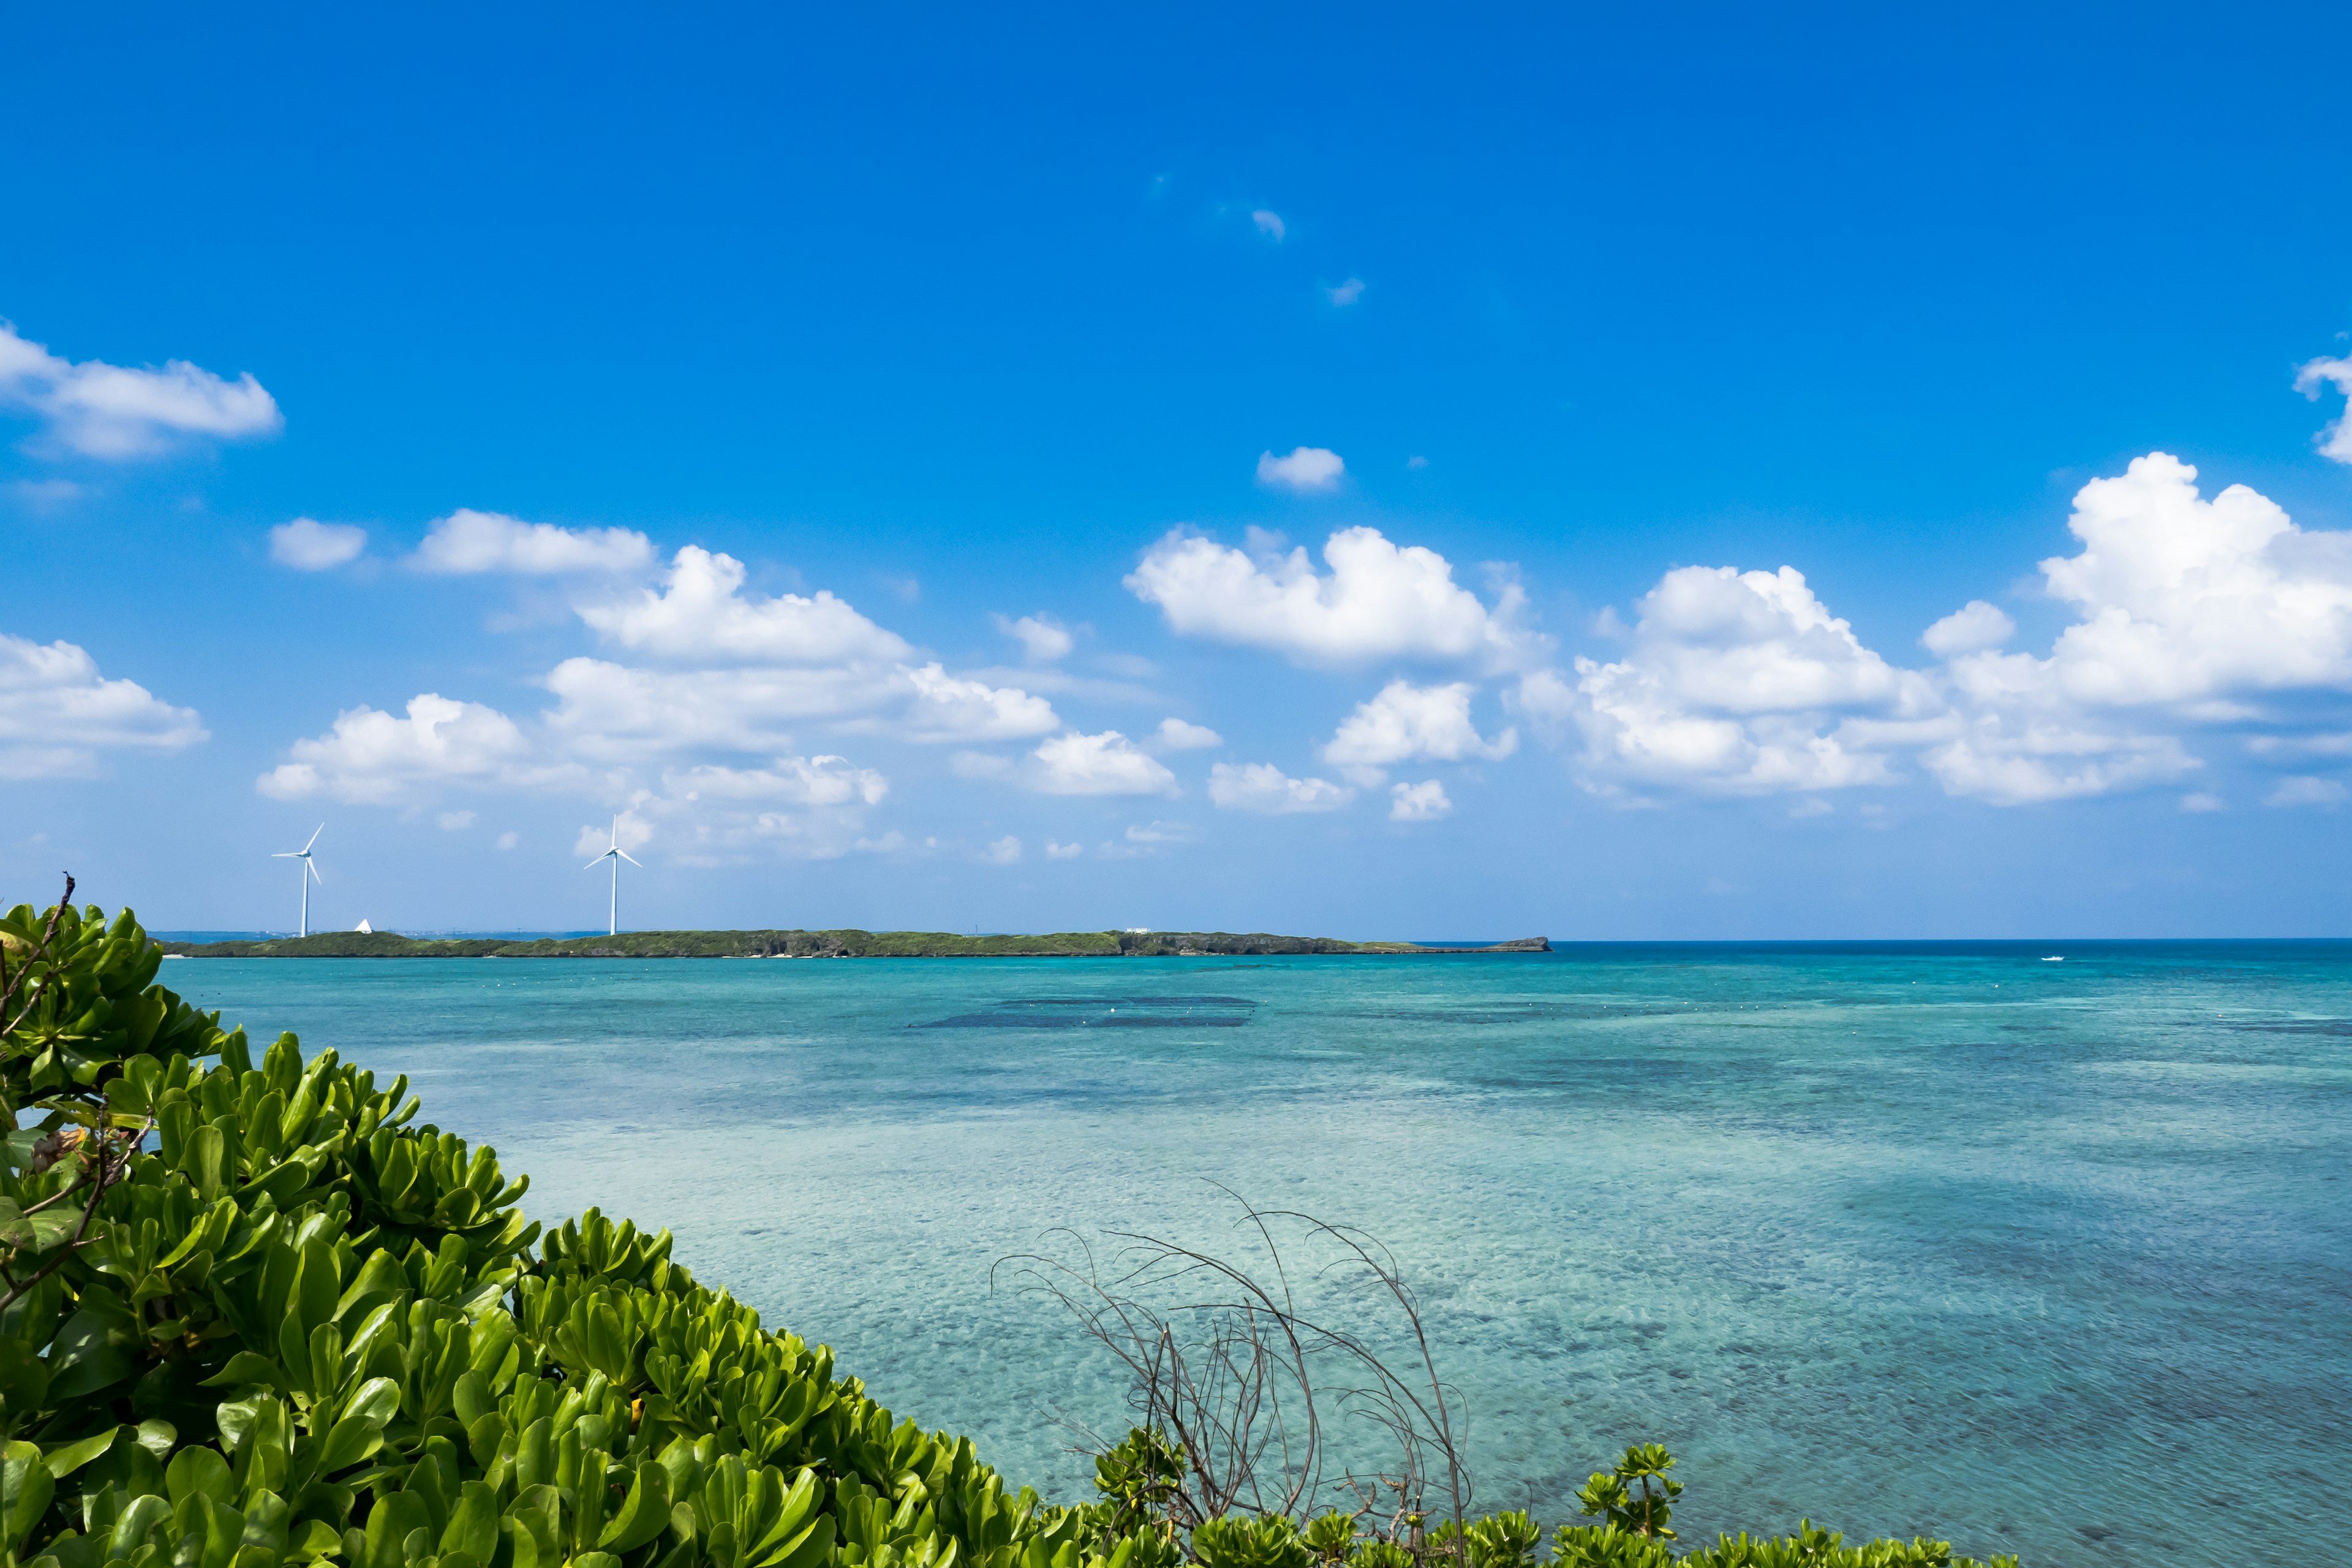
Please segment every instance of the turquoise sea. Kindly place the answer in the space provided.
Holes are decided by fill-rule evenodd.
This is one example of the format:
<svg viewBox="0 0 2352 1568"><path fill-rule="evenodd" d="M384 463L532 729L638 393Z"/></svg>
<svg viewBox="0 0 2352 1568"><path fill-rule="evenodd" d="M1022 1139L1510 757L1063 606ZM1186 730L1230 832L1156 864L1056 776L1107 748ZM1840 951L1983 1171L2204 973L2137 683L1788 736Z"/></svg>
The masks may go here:
<svg viewBox="0 0 2352 1568"><path fill-rule="evenodd" d="M1035 1247L1053 1227L1142 1231L1238 1250L1221 1183L1255 1201L1364 1226L1394 1247L1426 1301L1442 1367L1475 1410L1470 1444L1480 1500L1563 1520L1586 1473L1629 1441L1664 1441L1682 1458L1686 1542L1722 1528L1787 1529L1802 1512L1849 1535L1930 1532L1972 1552L2018 1552L2029 1565L2303 1563L2352 1511L2352 943L1590 946L1513 958L791 962L179 961L164 980L265 1040L281 1028L415 1082L431 1121L495 1145L544 1220L594 1205L674 1230L680 1259L806 1338L824 1341L898 1414L974 1435L1009 1479L1068 1500L1090 1474L1063 1422L1123 1431L1121 1387L1103 1357L1047 1306L990 1280L994 1259Z"/></svg>

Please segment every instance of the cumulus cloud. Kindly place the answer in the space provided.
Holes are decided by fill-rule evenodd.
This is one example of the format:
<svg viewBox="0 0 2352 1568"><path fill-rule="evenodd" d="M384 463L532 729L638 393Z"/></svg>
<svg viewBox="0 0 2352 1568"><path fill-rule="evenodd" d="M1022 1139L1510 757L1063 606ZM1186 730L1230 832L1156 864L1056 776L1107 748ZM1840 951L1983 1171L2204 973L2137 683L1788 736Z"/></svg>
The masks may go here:
<svg viewBox="0 0 2352 1568"><path fill-rule="evenodd" d="M686 800L757 801L822 806L880 804L889 790L887 777L875 770L853 766L842 756L827 755L779 757L764 768L738 768L710 764L665 771L662 782L665 795Z"/></svg>
<svg viewBox="0 0 2352 1568"><path fill-rule="evenodd" d="M1940 657L1953 657L2004 644L2015 630L2015 623L2006 613L1984 600L1971 600L1963 607L1932 624L1919 640L1925 647Z"/></svg>
<svg viewBox="0 0 2352 1568"><path fill-rule="evenodd" d="M1619 662L1577 659L1574 680L1541 671L1520 683L1517 699L1538 721L1572 725L1582 738L1582 766L1588 784L1606 794L1653 785L1733 795L1816 790L1892 781L1885 746L1936 736L1945 705L1924 675L1895 668L1856 638L1848 622L1832 616L1794 568L1773 573L1691 566L1668 572L1641 602L1630 653Z"/></svg>
<svg viewBox="0 0 2352 1568"><path fill-rule="evenodd" d="M2004 803L2093 795L2178 777L2200 767L2182 733L2212 724L2242 727L2284 723L2311 705L2352 691L2352 533L2304 531L2273 502L2241 484L2204 500L2193 467L2159 451L2131 461L2123 476L2091 480L2077 493L2068 526L2083 546L2075 555L2047 559L2040 565L2049 595L2076 614L2045 657L1986 649L1950 658L1943 673L1965 725L1925 760L1948 789ZM2293 752L2298 737L2255 733L2251 749Z"/></svg>
<svg viewBox="0 0 2352 1568"><path fill-rule="evenodd" d="M1322 760L1339 769L1355 783L1370 787L1382 782L1384 768L1408 761L1499 760L1513 753L1517 744L1517 732L1507 728L1490 743L1478 735L1469 712L1475 688L1467 682L1422 688L1401 679L1384 687L1375 697L1359 705L1322 751Z"/></svg>
<svg viewBox="0 0 2352 1568"><path fill-rule="evenodd" d="M2295 384L2306 396L2316 400L2326 386L2332 386L2337 394L2352 399L2352 358L2316 358L2301 367ZM2315 442L2321 454L2341 463L2352 464L2352 408L2328 424Z"/></svg>
<svg viewBox="0 0 2352 1568"><path fill-rule="evenodd" d="M1259 232L1277 244L1286 237L1286 227L1284 221L1278 214L1269 209L1255 209L1251 214L1253 223Z"/></svg>
<svg viewBox="0 0 2352 1568"><path fill-rule="evenodd" d="M2096 708L2189 703L2207 718L2251 716L2245 699L2263 692L2352 687L2352 534L2305 532L2274 503L2244 485L2231 485L2208 501L2198 493L2195 468L2160 451L2133 460L2123 477L2092 480L2078 492L2068 527L2084 544L2079 553L2041 563L2051 596L2074 605L2080 619L2060 636L2048 659L1983 653L1954 662L1954 675L1965 689L1996 689L2044 685L2074 702Z"/></svg>
<svg viewBox="0 0 2352 1568"><path fill-rule="evenodd" d="M998 630L1022 645L1024 657L1029 662L1039 664L1051 663L1066 656L1076 644L1071 632L1055 620L1040 613L1013 619L998 613L992 617Z"/></svg>
<svg viewBox="0 0 2352 1568"><path fill-rule="evenodd" d="M542 721L572 753L598 762L628 762L697 751L772 753L790 747L794 726L812 721L843 721L899 700L890 671L762 669L680 671L641 668L584 657L565 659L543 679L558 700Z"/></svg>
<svg viewBox="0 0 2352 1568"><path fill-rule="evenodd" d="M1216 764L1212 768L1208 792L1213 804L1221 808L1271 814L1287 814L1334 810L1348 805L1354 797L1354 790L1319 778L1291 778L1271 763Z"/></svg>
<svg viewBox="0 0 2352 1568"><path fill-rule="evenodd" d="M43 422L47 441L63 450L104 460L149 457L170 449L179 437L194 436L231 439L274 434L283 427L283 417L273 398L248 372L233 383L188 362L173 360L161 368L126 368L99 361L69 362L21 336L12 323L0 320L0 406L26 410Z"/></svg>
<svg viewBox="0 0 2352 1568"><path fill-rule="evenodd" d="M579 656L561 663L544 679L560 701L544 718L548 727L585 758L625 762L700 749L765 753L790 746L794 726L821 721L845 731L888 734L917 742L982 742L1030 738L1061 727L1050 703L1025 692L952 677L936 663L921 667L744 668L689 670L655 670Z"/></svg>
<svg viewBox="0 0 2352 1568"><path fill-rule="evenodd" d="M1400 783L1391 786L1391 821L1415 822L1436 820L1451 814L1454 807L1440 781L1433 779L1415 784Z"/></svg>
<svg viewBox="0 0 2352 1568"><path fill-rule="evenodd" d="M1586 781L1605 791L1680 787L1725 793L1811 791L1892 781L1900 757L1913 752L1947 792L2006 805L2093 796L2179 780L2204 766L2187 742L2196 732L2234 729L2255 755L2323 755L2352 680L2352 534L2303 531L2273 502L2242 484L2202 497L2194 468L2159 451L2080 489L2068 522L2080 549L2040 563L2048 596L2074 614L2044 655L2003 650L2016 626L2001 610L1979 599L1934 624L1921 640L1942 662L1919 671L1893 667L1822 605L1792 567L1773 574L1695 567L1670 572L1644 601L1624 659L1528 673L1516 699L1539 723L1580 738Z"/></svg>
<svg viewBox="0 0 2352 1568"><path fill-rule="evenodd" d="M907 644L826 590L811 596L789 594L769 597L741 594L747 569L731 556L688 545L677 552L661 584L609 603L584 603L578 611L583 620L607 640L626 648L671 660L785 665L816 665L903 659L911 654Z"/></svg>
<svg viewBox="0 0 2352 1568"><path fill-rule="evenodd" d="M1948 792L2008 806L2095 796L2176 779L2202 766L2173 735L2114 730L2078 722L2064 714L2044 715L2012 710L1981 713L1971 718L1961 734L1927 752L1922 759Z"/></svg>
<svg viewBox="0 0 2352 1568"><path fill-rule="evenodd" d="M2316 776L2300 775L2283 778L2264 798L2264 805L2274 807L2316 806L2331 809L2344 802L2347 794L2346 786L2339 782Z"/></svg>
<svg viewBox="0 0 2352 1568"><path fill-rule="evenodd" d="M1067 795L1133 795L1177 794L1179 789L1174 776L1163 764L1135 746L1125 735L1115 730L1091 735L1072 731L1045 740L1032 754L1034 764L1027 776L1028 786L1041 793Z"/></svg>
<svg viewBox="0 0 2352 1568"><path fill-rule="evenodd" d="M1352 305L1360 300L1366 287L1364 280L1350 276L1343 284L1326 288L1324 291L1328 301L1335 307L1345 307Z"/></svg>
<svg viewBox="0 0 2352 1568"><path fill-rule="evenodd" d="M100 753L111 751L173 752L196 744L209 738L194 710L171 706L131 679L104 678L91 656L82 647L61 640L46 645L0 633L0 780L94 776L101 771Z"/></svg>
<svg viewBox="0 0 2352 1568"><path fill-rule="evenodd" d="M476 813L470 810L454 810L440 813L436 819L438 827L446 831L461 831L470 826L476 819Z"/></svg>
<svg viewBox="0 0 2352 1568"><path fill-rule="evenodd" d="M1373 528L1358 526L1334 532L1322 551L1329 574L1318 574L1302 546L1281 555L1269 549L1253 555L1195 534L1174 531L1152 547L1123 584L1139 598L1160 606L1172 631L1282 653L1300 663L1341 666L1391 658L1474 662L1493 668L1518 668L1541 654L1542 641L1518 626L1526 597L1515 583L1504 581L1492 608L1455 582L1446 558L1422 546L1397 546Z"/></svg>
<svg viewBox="0 0 2352 1568"><path fill-rule="evenodd" d="M302 571L324 571L345 563L363 552L367 537L365 529L353 525L320 522L308 517L299 517L270 530L270 554L277 563Z"/></svg>
<svg viewBox="0 0 2352 1568"><path fill-rule="evenodd" d="M1016 688L995 688L978 680L951 677L936 662L920 668L901 669L898 673L914 691L914 699L895 728L906 739L928 742L976 742L1025 738L1052 731L1061 724L1048 701Z"/></svg>
<svg viewBox="0 0 2352 1568"><path fill-rule="evenodd" d="M990 842L982 852L982 858L990 864L1007 866L1019 863L1023 857L1023 844L1017 837L1007 836Z"/></svg>
<svg viewBox="0 0 2352 1568"><path fill-rule="evenodd" d="M289 761L257 779L260 792L281 801L323 797L352 804L392 805L429 797L450 785L498 788L542 787L564 780L565 772L535 763L531 744L515 721L488 706L424 693L411 700L403 717L364 706L341 712L327 733L294 742Z"/></svg>
<svg viewBox="0 0 2352 1568"><path fill-rule="evenodd" d="M501 574L551 576L634 573L649 567L655 559L654 548L645 534L620 528L574 530L546 523L529 523L504 514L462 509L434 521L410 563L420 571L443 574Z"/></svg>
<svg viewBox="0 0 2352 1568"><path fill-rule="evenodd" d="M1044 847L1049 859L1066 859L1078 858L1083 852L1083 845L1076 842L1066 844L1048 839Z"/></svg>
<svg viewBox="0 0 2352 1568"><path fill-rule="evenodd" d="M1270 450L1262 453L1255 468L1258 482L1303 493L1328 490L1335 487L1345 473L1344 460L1334 451L1301 446L1284 457L1277 457Z"/></svg>
<svg viewBox="0 0 2352 1568"><path fill-rule="evenodd" d="M1164 718L1154 733L1153 743L1165 752L1215 748L1223 745L1223 737L1212 728L1191 723L1175 717Z"/></svg>

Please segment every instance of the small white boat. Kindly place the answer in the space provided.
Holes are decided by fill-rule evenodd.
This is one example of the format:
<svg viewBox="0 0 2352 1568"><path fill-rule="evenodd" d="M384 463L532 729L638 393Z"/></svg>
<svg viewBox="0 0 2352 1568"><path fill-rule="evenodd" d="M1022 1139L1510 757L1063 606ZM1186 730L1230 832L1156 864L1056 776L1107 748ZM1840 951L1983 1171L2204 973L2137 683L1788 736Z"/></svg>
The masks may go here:
<svg viewBox="0 0 2352 1568"><path fill-rule="evenodd" d="M2053 963L2062 963L2065 961L2063 955L2044 956L2042 962Z"/></svg>

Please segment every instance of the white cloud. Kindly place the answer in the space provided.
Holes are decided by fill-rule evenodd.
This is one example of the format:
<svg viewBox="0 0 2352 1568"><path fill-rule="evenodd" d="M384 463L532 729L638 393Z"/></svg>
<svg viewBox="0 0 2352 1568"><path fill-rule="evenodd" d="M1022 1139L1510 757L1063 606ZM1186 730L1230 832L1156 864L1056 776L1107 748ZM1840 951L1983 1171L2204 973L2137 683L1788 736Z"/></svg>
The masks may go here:
<svg viewBox="0 0 2352 1568"><path fill-rule="evenodd" d="M2063 715L2044 718L2030 713L1980 713L1960 735L1927 752L1922 759L1948 793L1979 798L2001 806L2099 795L2176 779L2202 766L2172 735L2120 732L2074 722Z"/></svg>
<svg viewBox="0 0 2352 1568"><path fill-rule="evenodd" d="M2078 492L2069 527L2084 546L2078 554L2041 563L2052 596L2074 605L2081 620L2060 636L2049 659L2013 667L1988 653L1954 663L1961 684L2053 684L2069 700L2090 706L2204 703L2207 717L2231 716L2246 695L2294 689L2352 687L2352 533L2306 533L2271 500L2242 485L2230 486L2209 501L2199 498L2194 468L2161 452L2133 460L2124 477L2092 480Z"/></svg>
<svg viewBox="0 0 2352 1568"><path fill-rule="evenodd" d="M236 438L272 434L282 428L284 419L273 398L248 372L233 383L187 362L173 360L161 368L129 369L93 360L73 363L21 337L12 324L0 320L0 405L26 409L44 422L48 438L62 449L94 458L119 459L153 455L169 449L177 436Z"/></svg>
<svg viewBox="0 0 2352 1568"><path fill-rule="evenodd" d="M1964 723L1925 759L1948 790L2005 803L2087 795L2179 777L2200 765L2184 745L2181 732L2210 725L2307 721L2312 699L2352 691L2352 533L2304 531L2268 499L2240 484L2203 500L2192 467L2159 451L2131 461L2124 476L2091 480L2077 493L2068 526L2083 545L2076 555L2046 559L2041 568L2051 597L2074 607L2077 619L2058 637L2047 657L1988 649L1951 657L1942 674ZM2250 750L2292 753L2308 738L2254 734Z"/></svg>
<svg viewBox="0 0 2352 1568"><path fill-rule="evenodd" d="M1855 638L1847 621L1832 616L1794 568L1774 573L1691 566L1668 572L1642 601L1629 656L1611 664L1580 658L1573 686L1555 672L1538 672L1521 682L1517 699L1540 722L1572 723L1583 738L1582 769L1589 786L1621 795L1627 785L1659 785L1731 795L1816 790L1892 781L1885 747L1948 734L1941 700L1924 676L1895 668Z"/></svg>
<svg viewBox="0 0 2352 1568"><path fill-rule="evenodd" d="M516 848L520 841L519 835L515 832L510 830L500 834L495 841L497 848L502 851L509 851Z"/></svg>
<svg viewBox="0 0 2352 1568"><path fill-rule="evenodd" d="M1174 717L1163 719L1153 737L1153 743L1163 751L1181 751L1215 748L1223 745L1223 736L1209 727L1193 724Z"/></svg>
<svg viewBox="0 0 2352 1568"><path fill-rule="evenodd" d="M100 771L100 752L127 750L172 752L199 743L209 738L195 711L164 703L133 680L103 679L94 659L83 647L60 640L46 646L0 633L0 779L92 776Z"/></svg>
<svg viewBox="0 0 2352 1568"><path fill-rule="evenodd" d="M404 718L365 706L341 712L329 733L296 742L289 750L292 759L257 779L261 793L282 801L324 796L350 804L388 805L428 797L448 785L523 790L578 783L579 771L542 765L534 761L532 745L513 720L488 706L425 693L410 700Z"/></svg>
<svg viewBox="0 0 2352 1568"><path fill-rule="evenodd" d="M1041 613L1014 619L995 613L991 617L999 632L1021 643L1025 659L1033 663L1051 663L1066 656L1075 645L1073 635L1056 620Z"/></svg>
<svg viewBox="0 0 2352 1568"><path fill-rule="evenodd" d="M2295 388L2315 400L2320 395L2323 386L2332 385L2338 394L2352 399L2352 358L2315 358L2300 368ZM2321 454L2341 463L2352 464L2352 407L2328 424L2315 443Z"/></svg>
<svg viewBox="0 0 2352 1568"><path fill-rule="evenodd" d="M791 747L793 727L803 721L843 719L875 710L895 700L890 671L743 669L704 671L652 671L581 656L562 661L543 680L559 701L543 721L566 751L594 761L625 761L709 750L772 754Z"/></svg>
<svg viewBox="0 0 2352 1568"><path fill-rule="evenodd" d="M308 517L299 517L270 530L270 554L277 563L302 571L324 571L349 562L364 552L367 537L365 529L354 525L320 522Z"/></svg>
<svg viewBox="0 0 2352 1568"><path fill-rule="evenodd" d="M1023 842L1016 837L1007 836L988 843L982 857L987 863L1003 866L1017 864L1023 858Z"/></svg>
<svg viewBox="0 0 2352 1568"><path fill-rule="evenodd" d="M2227 802L2221 797L2211 793L2198 792L2182 795L2179 806L2184 813L2200 814L2216 813L2227 810Z"/></svg>
<svg viewBox="0 0 2352 1568"><path fill-rule="evenodd" d="M1083 852L1083 845L1078 843L1063 844L1048 839L1044 847L1049 859L1066 859L1078 858Z"/></svg>
<svg viewBox="0 0 2352 1568"><path fill-rule="evenodd" d="M1333 450L1303 447L1295 447L1289 455L1278 458L1270 450L1263 452L1255 466L1258 482L1304 493L1328 490L1335 487L1345 473L1344 460Z"/></svg>
<svg viewBox="0 0 2352 1568"><path fill-rule="evenodd" d="M1517 731L1507 729L1491 743L1478 736L1469 711L1475 688L1466 682L1424 688L1399 679L1357 707L1322 750L1322 760L1340 769L1356 784L1370 786L1381 783L1383 768L1407 761L1499 760L1513 753L1517 744Z"/></svg>
<svg viewBox="0 0 2352 1568"><path fill-rule="evenodd" d="M1131 844L1188 843L1194 841L1199 835L1189 824L1156 820L1145 825L1131 825L1125 830L1124 838Z"/></svg>
<svg viewBox="0 0 2352 1568"><path fill-rule="evenodd" d="M1354 798L1354 790L1319 778L1290 778L1271 763L1232 764L1220 763L1212 767L1209 784L1210 799L1219 808L1276 814L1328 811L1344 806Z"/></svg>
<svg viewBox="0 0 2352 1568"><path fill-rule="evenodd" d="M1286 226L1279 215L1269 209L1255 209L1251 214L1253 223L1259 232L1278 244L1286 237Z"/></svg>
<svg viewBox="0 0 2352 1568"><path fill-rule="evenodd" d="M1446 558L1422 546L1397 547L1374 528L1356 527L1334 532L1323 547L1329 575L1318 574L1301 546L1282 556L1264 550L1255 560L1242 551L1178 530L1154 544L1123 584L1139 598L1160 606L1170 626L1180 634L1279 651L1302 663L1339 666L1397 658L1476 662L1493 668L1519 668L1539 654L1544 644L1517 625L1526 599L1516 583L1503 582L1492 610L1455 581Z"/></svg>
<svg viewBox="0 0 2352 1568"><path fill-rule="evenodd" d="M838 755L779 757L767 768L742 769L710 764L664 772L662 782L665 795L687 800L772 801L814 806L879 804L888 793L888 780L878 771L854 766Z"/></svg>
<svg viewBox="0 0 2352 1568"><path fill-rule="evenodd" d="M1391 821L1415 822L1436 820L1451 814L1454 806L1439 781L1433 779L1415 784L1399 783L1391 786Z"/></svg>
<svg viewBox="0 0 2352 1568"><path fill-rule="evenodd" d="M437 826L445 831L461 831L470 826L476 819L476 813L470 810L444 811L437 816Z"/></svg>
<svg viewBox="0 0 2352 1568"><path fill-rule="evenodd" d="M647 669L579 657L558 665L544 682L561 700L545 721L574 752L592 760L625 761L702 749L769 754L790 747L794 725L824 721L842 731L889 734L916 742L971 742L1026 739L1060 727L1050 704L1025 692L950 677L937 663L919 668L851 666L824 668L756 668L691 670Z"/></svg>
<svg viewBox="0 0 2352 1568"><path fill-rule="evenodd" d="M1327 299L1334 306L1342 308L1352 305L1360 300L1366 287L1364 280L1350 276L1343 284L1324 289Z"/></svg>
<svg viewBox="0 0 2352 1568"><path fill-rule="evenodd" d="M1048 701L1016 688L995 688L980 681L951 677L937 662L917 668L902 668L898 674L911 687L915 698L896 728L906 739L929 742L973 742L1025 738L1052 731L1061 724Z"/></svg>
<svg viewBox="0 0 2352 1568"><path fill-rule="evenodd" d="M1045 741L1032 753L1035 765L1028 773L1028 786L1041 793L1067 795L1128 795L1175 794L1179 790L1173 774L1161 763L1136 747L1125 735L1116 730L1092 735L1071 731Z"/></svg>
<svg viewBox="0 0 2352 1568"><path fill-rule="evenodd" d="M910 656L908 645L825 590L811 597L790 594L769 597L741 595L747 569L735 558L688 545L677 552L661 588L643 590L614 602L584 604L579 608L582 618L606 639L632 650L674 660L798 665L895 661Z"/></svg>
<svg viewBox="0 0 2352 1568"><path fill-rule="evenodd" d="M545 523L529 523L503 514L462 509L434 521L410 562L417 570L442 574L504 574L558 576L591 574L634 573L650 566L656 558L652 543L644 534L620 528L575 530Z"/></svg>
<svg viewBox="0 0 2352 1568"><path fill-rule="evenodd" d="M1931 625L1919 640L1932 653L1947 658L2000 646L2014 634L2015 623L2006 613L1984 600L1970 600L1965 606Z"/></svg>
<svg viewBox="0 0 2352 1568"><path fill-rule="evenodd" d="M2333 809L2347 798L2347 791L2342 783L2316 776L2302 775L2284 778L2264 797L2264 805L2274 807L2318 806Z"/></svg>

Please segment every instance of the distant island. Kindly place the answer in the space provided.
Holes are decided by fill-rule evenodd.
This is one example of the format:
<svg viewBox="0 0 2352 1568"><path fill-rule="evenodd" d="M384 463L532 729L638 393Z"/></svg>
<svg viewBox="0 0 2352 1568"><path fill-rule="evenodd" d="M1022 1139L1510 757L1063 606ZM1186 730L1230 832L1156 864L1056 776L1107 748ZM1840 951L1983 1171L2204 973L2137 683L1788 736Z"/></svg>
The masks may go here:
<svg viewBox="0 0 2352 1568"><path fill-rule="evenodd" d="M359 931L320 933L303 938L199 943L159 942L164 954L176 957L595 958L1121 957L1250 956L1344 954L1396 955L1549 952L1548 939L1536 937L1482 946L1437 946L1402 942L1361 942L1254 933L1145 931L1095 931L1030 935L966 935L940 932L769 930L647 931L556 940L517 941L499 938L414 939L392 932Z"/></svg>

